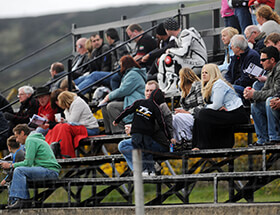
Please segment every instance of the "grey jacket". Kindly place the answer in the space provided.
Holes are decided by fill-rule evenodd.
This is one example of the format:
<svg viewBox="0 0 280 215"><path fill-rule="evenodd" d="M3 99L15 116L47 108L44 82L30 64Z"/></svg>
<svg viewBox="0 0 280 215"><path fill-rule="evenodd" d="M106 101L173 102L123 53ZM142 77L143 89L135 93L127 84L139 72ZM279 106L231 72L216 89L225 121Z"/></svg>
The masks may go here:
<svg viewBox="0 0 280 215"><path fill-rule="evenodd" d="M268 72L266 81L263 88L261 90L257 91L254 92L253 96L253 100L258 102L263 101L265 101L268 97L275 96L280 92L280 61L279 61L272 70Z"/></svg>

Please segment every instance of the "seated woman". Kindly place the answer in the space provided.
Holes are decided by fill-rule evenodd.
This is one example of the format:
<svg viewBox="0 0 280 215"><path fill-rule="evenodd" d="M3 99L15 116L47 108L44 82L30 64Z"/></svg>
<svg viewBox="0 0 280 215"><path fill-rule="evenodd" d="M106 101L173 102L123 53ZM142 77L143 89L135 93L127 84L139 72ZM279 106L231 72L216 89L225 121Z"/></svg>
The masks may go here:
<svg viewBox="0 0 280 215"><path fill-rule="evenodd" d="M231 148L234 144L234 138L232 128L233 125L237 124L248 123L248 117L246 112L243 107L241 100L235 92L231 85L224 80L216 64L206 64L202 69L202 96L207 105L196 114L193 129L193 150L217 148Z"/></svg>
<svg viewBox="0 0 280 215"><path fill-rule="evenodd" d="M86 102L74 93L67 91L63 91L58 96L58 106L64 109L65 119L61 117L61 123L57 124L54 128L50 130L46 136L46 141L50 144L53 142L57 142L61 140L60 144L61 148L61 154L70 156L75 158L75 153L74 149L79 145L80 140L89 136L95 135L99 134L99 128L98 123L96 119L93 115L89 107Z"/></svg>
<svg viewBox="0 0 280 215"><path fill-rule="evenodd" d="M192 69L188 68L182 68L179 72L180 82L180 86L182 93L180 101L182 108L175 109L175 115L173 115L173 126L174 130L173 131L174 135L173 135L177 142L180 142L182 138L189 140L193 139L192 138L192 129L194 121L193 117L204 105L202 96L201 91L201 84L200 80L196 74L194 73Z"/></svg>
<svg viewBox="0 0 280 215"><path fill-rule="evenodd" d="M105 133L110 133L114 134L119 133L124 133L124 124L128 124L132 122L132 116L134 115L129 115L122 120L117 126L113 126L113 121L117 118L124 109L129 106L135 101L139 99L142 99L146 96L144 96L146 77L146 68L141 68L139 64L129 55L125 55L120 59L121 71L122 77L120 87L114 90L107 95L100 104L104 104L108 103L107 106L102 107L103 120L104 118Z"/></svg>
<svg viewBox="0 0 280 215"><path fill-rule="evenodd" d="M231 55L232 57L234 54L233 49L232 51L230 41L233 36L239 33L238 30L232 27L225 27L221 32L221 39L225 46L225 55L223 64L219 65L218 67L222 73L224 73L228 71L228 67L230 63L231 59Z"/></svg>

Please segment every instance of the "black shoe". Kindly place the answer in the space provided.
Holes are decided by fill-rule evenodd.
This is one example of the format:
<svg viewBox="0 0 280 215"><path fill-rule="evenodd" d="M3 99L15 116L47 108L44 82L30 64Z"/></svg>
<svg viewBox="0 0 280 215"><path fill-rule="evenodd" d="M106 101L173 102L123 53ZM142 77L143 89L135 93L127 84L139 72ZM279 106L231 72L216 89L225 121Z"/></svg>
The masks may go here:
<svg viewBox="0 0 280 215"><path fill-rule="evenodd" d="M253 147L258 146L256 147L260 146L264 146L264 144L259 143L255 142L253 143L248 145L249 147Z"/></svg>
<svg viewBox="0 0 280 215"><path fill-rule="evenodd" d="M280 141L276 140L272 140L270 141L265 143L265 145L280 145Z"/></svg>
<svg viewBox="0 0 280 215"><path fill-rule="evenodd" d="M30 200L24 199L20 199L16 200L13 204L7 206L7 209L14 209L29 208L32 204L32 202Z"/></svg>

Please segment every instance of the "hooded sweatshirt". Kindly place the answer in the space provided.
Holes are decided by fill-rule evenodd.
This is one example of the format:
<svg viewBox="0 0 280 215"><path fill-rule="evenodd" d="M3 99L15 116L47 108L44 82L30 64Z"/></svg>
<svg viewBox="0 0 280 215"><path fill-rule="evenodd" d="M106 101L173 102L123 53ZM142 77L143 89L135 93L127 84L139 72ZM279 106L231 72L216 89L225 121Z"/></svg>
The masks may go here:
<svg viewBox="0 0 280 215"><path fill-rule="evenodd" d="M119 115L115 121L117 123L119 123L121 119L129 114L134 113L134 117L132 123L131 134L136 133L138 133L146 135L151 136L154 134L155 130L155 121L157 121L159 125L164 131L165 135L170 139L170 138L166 130L166 127L163 116L159 107L159 103L160 105L164 99L163 94L160 89L157 89L152 92L150 99L143 99L135 101L132 105L128 107Z"/></svg>
<svg viewBox="0 0 280 215"><path fill-rule="evenodd" d="M14 163L14 168L23 166L28 167L43 167L48 169L53 170L59 173L61 168L56 159L52 150L48 144L45 140L44 136L40 133L33 133L35 134L30 134L27 138L25 142L26 153L24 161L16 163Z"/></svg>

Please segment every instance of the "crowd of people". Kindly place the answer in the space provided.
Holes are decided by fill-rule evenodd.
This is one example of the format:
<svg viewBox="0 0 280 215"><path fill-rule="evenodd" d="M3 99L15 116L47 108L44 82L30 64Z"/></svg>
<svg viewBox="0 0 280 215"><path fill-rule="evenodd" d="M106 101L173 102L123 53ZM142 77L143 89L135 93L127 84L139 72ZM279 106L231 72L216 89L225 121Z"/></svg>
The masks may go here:
<svg viewBox="0 0 280 215"><path fill-rule="evenodd" d="M11 174L1 182L1 186L10 180L12 184L9 195L9 208L21 208L29 197L26 179L51 178L58 178L60 167L50 146L54 142L59 143L62 157L75 157L75 149L83 138L100 134L101 130L88 103L87 93L98 89L90 86L101 79L97 87L106 87L108 94L102 96L98 106L102 111L105 134L128 134L132 137L119 142L118 148L125 158L130 169L133 170L132 157L132 149L143 149L143 173L150 175L154 173L153 155L149 152L168 152L170 144L180 144L186 140L192 144L192 150L220 148L230 148L234 146L233 125L250 122L246 108L251 110L258 139L254 146L280 144L280 60L279 56L280 46L280 18L274 10L274 4L268 5L259 0L240 5L229 5L227 1L222 1L222 13L226 26L221 32L221 39L225 46L224 60L219 65L207 62L207 49L202 37L195 28L182 29L175 18L169 18L157 26L156 33L157 41L143 30L139 24L128 25L126 32L136 45L134 50L129 46L121 42L116 29L110 27L105 33L106 43L98 33L94 33L88 38L81 38L76 41L77 54L73 60L72 69L73 82L70 88L62 62L54 62L50 67L50 79L44 86L34 89L30 86L23 86L18 89L20 107L17 113L10 106L0 112L0 131L9 130L0 136L0 149L7 149L14 155L12 164L4 162L0 165L5 169L15 169L11 180ZM180 94L180 106L171 111L165 101L166 96ZM7 106L8 102L1 95L0 100L1 107ZM29 123L35 116L41 120ZM255 70L263 72L256 75Z"/></svg>

